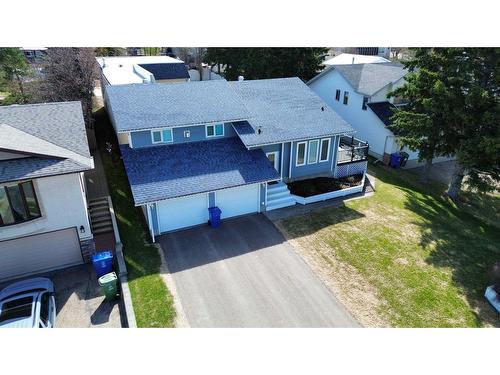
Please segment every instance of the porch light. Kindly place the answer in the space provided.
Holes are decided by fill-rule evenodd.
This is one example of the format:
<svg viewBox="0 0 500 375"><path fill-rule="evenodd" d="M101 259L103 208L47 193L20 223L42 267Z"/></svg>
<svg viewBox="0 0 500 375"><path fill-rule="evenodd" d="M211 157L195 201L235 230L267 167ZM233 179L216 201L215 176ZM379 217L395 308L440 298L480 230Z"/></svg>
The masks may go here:
<svg viewBox="0 0 500 375"><path fill-rule="evenodd" d="M85 233L85 228L82 224L79 229L82 234Z"/></svg>

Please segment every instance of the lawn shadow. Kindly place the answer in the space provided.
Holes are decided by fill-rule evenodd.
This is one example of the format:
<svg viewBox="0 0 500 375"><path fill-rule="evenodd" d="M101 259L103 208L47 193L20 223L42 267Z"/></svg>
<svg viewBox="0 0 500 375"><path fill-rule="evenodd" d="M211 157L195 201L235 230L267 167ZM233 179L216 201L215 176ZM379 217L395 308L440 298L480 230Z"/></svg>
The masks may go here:
<svg viewBox="0 0 500 375"><path fill-rule="evenodd" d="M360 219L366 216L362 213L346 206L343 201L339 204L331 207L326 207L311 211L303 215L287 218L279 221L287 228L287 235L291 238L297 238L313 234L327 227L337 224Z"/></svg>
<svg viewBox="0 0 500 375"><path fill-rule="evenodd" d="M462 205L456 205L441 193L443 189L439 189L440 185L432 184L426 187L419 186L411 177L405 181L405 172L401 173L399 177L390 176L386 170L376 176L383 181L398 186L405 194L406 198L404 207L416 214L421 218L412 222L420 228L421 236L420 245L424 248L430 249L430 253L425 259L425 263L441 268L451 269L453 283L463 294L468 303L472 308L478 325L486 324L500 327L499 315L484 298L484 292L489 283L487 273L492 264L500 259L500 232L497 226L478 214L480 210L476 210L476 215ZM486 200L491 205L493 200ZM483 206L482 210L490 208Z"/></svg>

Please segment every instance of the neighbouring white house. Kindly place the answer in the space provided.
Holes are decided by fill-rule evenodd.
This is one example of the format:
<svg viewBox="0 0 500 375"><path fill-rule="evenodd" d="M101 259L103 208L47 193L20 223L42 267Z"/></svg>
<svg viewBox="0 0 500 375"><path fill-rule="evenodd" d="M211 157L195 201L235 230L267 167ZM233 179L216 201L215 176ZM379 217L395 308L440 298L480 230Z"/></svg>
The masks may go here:
<svg viewBox="0 0 500 375"><path fill-rule="evenodd" d="M390 159L390 154L402 150L410 155L405 167L410 168L419 166L418 153L402 146L398 141L397 135L386 127L391 124L391 117L394 109L401 105L401 98L388 97L388 93L405 84L404 77L408 72L403 65L398 63L390 62L386 63L331 65L307 83L311 89L315 92L330 106L357 130L357 136L369 142L369 154L388 163ZM443 157L434 159L434 162L450 160L450 158Z"/></svg>
<svg viewBox="0 0 500 375"><path fill-rule="evenodd" d="M376 63L380 63L389 62L391 61L381 56L363 55L346 53L342 53L338 55L325 61L323 64L327 66L336 65L355 64Z"/></svg>
<svg viewBox="0 0 500 375"><path fill-rule="evenodd" d="M89 151L81 104L80 102L62 102L22 105L0 106L0 280L4 280L35 273L66 267L83 263L95 249L88 213L83 172L94 167L94 163Z"/></svg>
<svg viewBox="0 0 500 375"><path fill-rule="evenodd" d="M96 59L100 69L101 86L105 92L105 86L112 85L154 83L176 83L189 81L190 77L186 66L184 62L175 58L167 56L112 56L108 57L97 57Z"/></svg>

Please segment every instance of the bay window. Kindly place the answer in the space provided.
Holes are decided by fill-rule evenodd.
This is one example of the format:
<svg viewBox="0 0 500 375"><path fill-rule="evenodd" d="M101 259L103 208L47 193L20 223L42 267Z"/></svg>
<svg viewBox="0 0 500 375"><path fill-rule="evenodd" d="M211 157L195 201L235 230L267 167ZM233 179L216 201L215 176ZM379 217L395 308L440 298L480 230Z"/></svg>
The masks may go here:
<svg viewBox="0 0 500 375"><path fill-rule="evenodd" d="M38 202L33 185L32 181L28 181L21 183L13 183L0 186L0 226L15 224L31 220L41 216L40 208Z"/></svg>

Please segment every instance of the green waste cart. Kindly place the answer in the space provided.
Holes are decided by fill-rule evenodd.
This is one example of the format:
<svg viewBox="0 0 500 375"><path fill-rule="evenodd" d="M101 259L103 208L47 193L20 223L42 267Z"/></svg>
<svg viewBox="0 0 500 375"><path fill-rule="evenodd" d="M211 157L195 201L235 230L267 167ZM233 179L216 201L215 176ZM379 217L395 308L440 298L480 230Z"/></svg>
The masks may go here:
<svg viewBox="0 0 500 375"><path fill-rule="evenodd" d="M98 281L99 285L105 296L106 300L111 300L115 299L118 291L117 282L117 277L115 272L111 272L104 275L99 278Z"/></svg>

